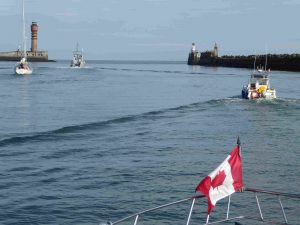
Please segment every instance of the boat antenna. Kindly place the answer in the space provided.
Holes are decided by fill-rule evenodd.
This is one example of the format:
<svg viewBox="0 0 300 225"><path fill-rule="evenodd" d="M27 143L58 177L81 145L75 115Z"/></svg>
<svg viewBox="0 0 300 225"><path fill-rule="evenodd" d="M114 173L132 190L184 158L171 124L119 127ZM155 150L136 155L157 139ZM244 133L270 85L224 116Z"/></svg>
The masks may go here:
<svg viewBox="0 0 300 225"><path fill-rule="evenodd" d="M267 46L266 48L266 54L265 67L265 72L267 69Z"/></svg>
<svg viewBox="0 0 300 225"><path fill-rule="evenodd" d="M255 69L256 63L256 53L255 55L254 58L255 56L254 65L254 71L252 72L255 72L256 67Z"/></svg>
<svg viewBox="0 0 300 225"><path fill-rule="evenodd" d="M77 53L79 50L78 51L79 47L79 42L77 40L76 49Z"/></svg>

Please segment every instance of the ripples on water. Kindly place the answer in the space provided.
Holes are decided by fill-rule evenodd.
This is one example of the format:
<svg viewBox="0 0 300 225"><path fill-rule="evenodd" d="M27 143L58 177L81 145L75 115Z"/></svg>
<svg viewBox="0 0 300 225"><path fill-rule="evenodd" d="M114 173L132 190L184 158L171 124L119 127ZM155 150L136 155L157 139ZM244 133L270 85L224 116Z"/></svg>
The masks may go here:
<svg viewBox="0 0 300 225"><path fill-rule="evenodd" d="M36 74L26 77L18 77L11 74L13 68L4 63L0 64L1 107L0 118L1 123L0 134L1 179L0 188L1 203L0 220L1 224L95 224L108 220L114 221L137 211L187 197L193 195L196 185L222 161L234 146L238 135L241 137L245 185L251 187L278 191L299 193L300 125L299 121L300 97L299 87L300 77L299 73L273 72L271 83L277 90L279 98L272 101L249 101L241 99L239 95L242 85L247 81L249 70L220 68L189 67L183 64L120 64L97 62L91 63L87 69L79 70L68 69L66 62L34 64ZM186 220L190 202L178 207L172 207L140 219L142 224L178 224L182 224ZM234 194L232 210L233 214L245 213L259 215L252 194ZM206 201L200 199L195 208L191 224L198 224L205 220ZM288 217L293 224L298 224L299 201L282 201L287 207ZM227 200L218 202L211 219L225 217ZM263 205L267 217L276 215L280 220L273 198Z"/></svg>

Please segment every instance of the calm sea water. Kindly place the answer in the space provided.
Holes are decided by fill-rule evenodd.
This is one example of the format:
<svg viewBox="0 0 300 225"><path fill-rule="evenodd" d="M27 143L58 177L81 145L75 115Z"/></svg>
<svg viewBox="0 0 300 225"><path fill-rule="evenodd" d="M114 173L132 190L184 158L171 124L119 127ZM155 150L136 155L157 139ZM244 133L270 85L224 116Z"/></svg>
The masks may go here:
<svg viewBox="0 0 300 225"><path fill-rule="evenodd" d="M278 99L270 101L248 101L240 98L241 87L246 83L251 71L247 69L196 67L187 66L183 63L133 62L106 62L102 61L88 62L88 69L70 69L68 60L54 63L33 63L34 74L27 76L13 76L13 62L0 62L0 224L97 224L108 221L115 221L134 212L191 196L201 179L218 166L235 145L237 136L241 137L244 178L245 186L300 194L300 73L274 71L271 76L271 85L277 89ZM140 224L184 224L190 207L190 202L141 217ZM254 194L238 193L232 196L232 215L245 214L258 217ZM262 196L265 218L275 217L283 221L275 198ZM283 204L287 209L287 216L292 224L299 224L300 201L283 199ZM206 200L197 200L191 224L201 224L205 222ZM225 217L227 200L221 200L212 213L212 220Z"/></svg>

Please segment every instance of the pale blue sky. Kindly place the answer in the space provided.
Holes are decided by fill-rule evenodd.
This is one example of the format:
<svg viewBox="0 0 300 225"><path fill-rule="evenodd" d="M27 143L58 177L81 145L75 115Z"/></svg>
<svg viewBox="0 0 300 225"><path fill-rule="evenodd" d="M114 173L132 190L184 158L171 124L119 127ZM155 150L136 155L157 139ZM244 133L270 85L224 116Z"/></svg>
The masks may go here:
<svg viewBox="0 0 300 225"><path fill-rule="evenodd" d="M29 26L32 21L37 21L39 26L39 41L38 48L42 50L48 50L50 58L57 59L71 59L71 53L77 41L84 50L87 59L138 59L145 60L149 59L170 60L186 60L192 42L195 42L200 51L211 49L216 41L220 49L220 54L247 54L264 53L267 47L269 53L300 53L300 31L299 27L300 15L300 0L126 0L26 0L27 37L29 37L27 44L30 48L30 39ZM0 0L0 25L1 29L0 42L0 51L16 50L21 40L21 0Z"/></svg>

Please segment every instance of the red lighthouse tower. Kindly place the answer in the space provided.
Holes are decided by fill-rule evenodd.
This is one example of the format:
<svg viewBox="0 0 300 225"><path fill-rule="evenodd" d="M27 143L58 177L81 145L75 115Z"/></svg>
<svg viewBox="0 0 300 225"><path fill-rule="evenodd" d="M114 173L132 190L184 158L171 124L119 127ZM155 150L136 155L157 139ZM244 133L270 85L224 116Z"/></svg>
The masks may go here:
<svg viewBox="0 0 300 225"><path fill-rule="evenodd" d="M31 52L36 52L37 50L37 42L38 30L38 26L36 22L32 22L31 29Z"/></svg>

